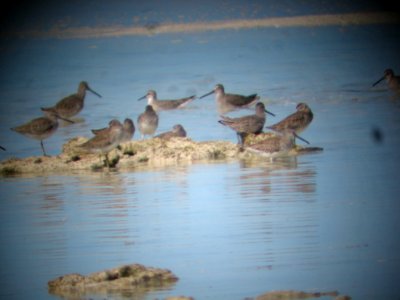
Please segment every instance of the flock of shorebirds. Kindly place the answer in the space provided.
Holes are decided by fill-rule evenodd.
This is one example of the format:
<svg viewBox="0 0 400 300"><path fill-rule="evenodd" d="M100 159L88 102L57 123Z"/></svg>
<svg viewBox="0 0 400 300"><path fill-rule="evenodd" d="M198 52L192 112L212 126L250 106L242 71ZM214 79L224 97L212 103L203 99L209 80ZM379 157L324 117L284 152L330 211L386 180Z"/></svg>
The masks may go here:
<svg viewBox="0 0 400 300"><path fill-rule="evenodd" d="M266 120L266 114L275 115L267 110L257 94L247 96L225 93L223 84L217 84L213 90L198 98L203 98L214 93L218 110L221 115L220 123L233 129L237 133L239 146L243 146L243 137L251 133L258 134L263 131ZM39 140L44 155L47 156L42 141L54 134L58 127L58 118L69 123L74 123L70 118L76 115L83 109L86 90L99 97L102 96L90 88L87 82L81 81L77 92L58 101L53 107L41 108L45 115L30 121L22 125L10 129L31 138ZM293 144L295 137L307 143L310 143L298 135L309 126L313 119L313 113L307 104L299 103L296 107L296 111L279 122L267 128L277 133L275 140L271 139L274 145L266 144L255 145L254 149L271 152L275 145ZM131 140L135 132L135 126L132 120L127 118L123 123L115 119L111 120L108 127L91 131L95 136L79 146L82 150L93 153L106 154L123 142ZM147 135L153 136L158 126L159 118L157 112L167 110L182 108L197 97L193 96L174 100L158 100L155 90L149 90L140 100L147 98L148 103L143 113L138 116L137 125L143 139ZM389 89L400 90L400 76L395 76L391 69L384 70L384 76L374 83L373 87L386 78ZM186 132L182 125L176 123L172 130L155 136L162 139L168 139L174 137L186 137ZM255 114L233 118L223 115L228 112L243 108L248 108L255 104ZM0 149L5 150L1 145Z"/></svg>

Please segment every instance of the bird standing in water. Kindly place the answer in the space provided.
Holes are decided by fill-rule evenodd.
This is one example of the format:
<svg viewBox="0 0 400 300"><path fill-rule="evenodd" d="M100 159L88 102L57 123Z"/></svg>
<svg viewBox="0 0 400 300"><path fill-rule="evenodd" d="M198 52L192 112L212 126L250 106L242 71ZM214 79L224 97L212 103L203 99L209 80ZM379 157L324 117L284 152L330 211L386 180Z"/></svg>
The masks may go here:
<svg viewBox="0 0 400 300"><path fill-rule="evenodd" d="M213 90L206 94L200 97L200 99L205 97L214 93L216 94L217 110L218 108L219 113L224 114L231 111L242 108L247 108L254 104L258 101L260 97L255 94L250 95L246 96L235 94L231 94L225 93L224 86L221 84L217 84Z"/></svg>
<svg viewBox="0 0 400 300"><path fill-rule="evenodd" d="M54 134L57 129L59 124L57 119L61 119L67 122L73 123L73 121L61 117L56 113L52 111L45 111L45 116L34 119L22 125L10 129L26 136L40 141L41 146L44 156L47 156L43 144L43 140L49 137Z"/></svg>
<svg viewBox="0 0 400 300"><path fill-rule="evenodd" d="M53 112L60 116L64 118L68 118L72 117L76 115L83 109L84 105L84 100L86 95L86 91L89 91L96 95L96 96L101 97L101 95L91 89L86 81L82 81L79 85L77 93L68 96L64 98L57 102L55 106L52 107L42 108L43 111L48 111Z"/></svg>
<svg viewBox="0 0 400 300"><path fill-rule="evenodd" d="M375 86L383 80L386 79L386 81L388 85L389 88L396 91L400 91L400 76L397 76L395 75L393 70L391 69L387 69L384 71L384 75L377 81L373 84L373 88Z"/></svg>
<svg viewBox="0 0 400 300"><path fill-rule="evenodd" d="M145 95L137 100L143 100L141 99L147 98L148 102L148 105L151 105L155 111L168 110L181 108L185 106L197 97L195 95L188 97L179 99L171 100L159 100L158 101L156 92L153 90L149 90L146 95Z"/></svg>

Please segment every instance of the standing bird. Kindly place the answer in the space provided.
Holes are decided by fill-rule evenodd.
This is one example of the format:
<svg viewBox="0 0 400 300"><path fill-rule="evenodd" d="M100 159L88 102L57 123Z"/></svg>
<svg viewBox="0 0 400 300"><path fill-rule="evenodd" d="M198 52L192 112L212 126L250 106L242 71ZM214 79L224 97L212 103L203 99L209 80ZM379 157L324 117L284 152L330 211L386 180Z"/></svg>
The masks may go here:
<svg viewBox="0 0 400 300"><path fill-rule="evenodd" d="M54 134L58 127L58 118L68 122L73 123L74 122L59 116L59 115L51 111L46 111L45 116L34 119L22 125L10 129L26 136L40 141L41 146L44 156L47 156L43 144L43 140L49 137Z"/></svg>
<svg viewBox="0 0 400 300"><path fill-rule="evenodd" d="M86 81L82 81L79 85L77 93L73 94L62 99L58 102L52 107L42 108L43 111L49 111L57 113L60 117L67 118L73 117L77 114L83 109L84 105L84 99L87 91L89 91L96 95L96 96L101 97L101 95L91 89Z"/></svg>
<svg viewBox="0 0 400 300"><path fill-rule="evenodd" d="M252 133L256 134L261 133L263 128L266 121L266 117L265 113L275 116L274 114L266 110L264 104L258 101L255 108L255 114L236 118L232 118L223 116L221 116L222 120L219 120L219 123L228 126L236 132L238 137L238 141L239 145L243 145L243 135L245 134Z"/></svg>
<svg viewBox="0 0 400 300"><path fill-rule="evenodd" d="M159 117L158 116L151 105L147 105L144 112L138 116L137 123L143 139L145 135L153 135L156 130L158 126Z"/></svg>
<svg viewBox="0 0 400 300"><path fill-rule="evenodd" d="M126 118L124 121L123 126L123 131L122 135L121 142L126 142L131 140L134 135L135 131L135 127L133 122L130 118Z"/></svg>
<svg viewBox="0 0 400 300"><path fill-rule="evenodd" d="M307 104L303 103L299 103L296 107L296 112L288 116L284 119L277 123L266 128L282 133L289 132L293 132L294 136L300 139L309 144L309 142L297 135L305 130L313 120L313 114L311 110Z"/></svg>
<svg viewBox="0 0 400 300"><path fill-rule="evenodd" d="M117 147L121 140L123 132L123 127L121 123L117 120L114 119L109 122L109 127L98 130L92 130L95 134L93 138L78 146L85 151L93 153L97 153L101 156L101 155L105 155L106 161L107 166L109 166L108 153L112 150Z"/></svg>
<svg viewBox="0 0 400 300"><path fill-rule="evenodd" d="M149 90L146 95L138 99L138 101L147 98L148 102L148 105L151 105L155 111L168 110L174 109L181 108L185 106L190 102L196 98L196 96L194 95L189 97L173 100L159 100L158 101L156 92L153 90Z"/></svg>
<svg viewBox="0 0 400 300"><path fill-rule="evenodd" d="M373 87L375 86L383 80L386 79L386 81L390 89L398 91L400 91L400 76L397 76L393 73L395 72L391 69L386 69L384 72L384 73L383 77L382 77L372 85Z"/></svg>
<svg viewBox="0 0 400 300"><path fill-rule="evenodd" d="M253 94L248 96L239 95L235 94L229 94L225 93L223 84L217 84L213 90L206 94L200 97L200 99L205 97L214 93L216 94L216 99L218 111L222 114L238 109L243 108L247 108L252 105L256 103L260 98L257 94Z"/></svg>
<svg viewBox="0 0 400 300"><path fill-rule="evenodd" d="M128 118L127 117L124 121L123 126L122 133L120 141L121 143L124 142L129 141L131 140L133 136L135 131L135 128L134 124L132 120ZM109 122L109 127L98 129L93 129L91 130L94 135L105 134L109 131L112 126L112 123L120 121L114 119Z"/></svg>
<svg viewBox="0 0 400 300"><path fill-rule="evenodd" d="M167 140L170 139L174 137L186 137L187 135L186 131L185 130L182 125L178 124L176 124L175 126L174 124L172 131L164 132L154 137L157 138L163 139Z"/></svg>

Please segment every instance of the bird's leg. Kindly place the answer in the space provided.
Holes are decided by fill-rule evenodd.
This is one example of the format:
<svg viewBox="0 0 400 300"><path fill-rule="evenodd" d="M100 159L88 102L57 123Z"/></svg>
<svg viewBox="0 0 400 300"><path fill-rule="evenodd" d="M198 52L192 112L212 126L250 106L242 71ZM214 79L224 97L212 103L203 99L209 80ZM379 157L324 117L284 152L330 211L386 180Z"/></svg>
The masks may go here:
<svg viewBox="0 0 400 300"><path fill-rule="evenodd" d="M307 144L310 144L310 142L303 138L298 135L294 132L293 134L295 137L296 138L300 139L301 140Z"/></svg>
<svg viewBox="0 0 400 300"><path fill-rule="evenodd" d="M46 156L48 156L45 151L43 143L43 140L40 141L41 146L44 156L48 157Z"/></svg>

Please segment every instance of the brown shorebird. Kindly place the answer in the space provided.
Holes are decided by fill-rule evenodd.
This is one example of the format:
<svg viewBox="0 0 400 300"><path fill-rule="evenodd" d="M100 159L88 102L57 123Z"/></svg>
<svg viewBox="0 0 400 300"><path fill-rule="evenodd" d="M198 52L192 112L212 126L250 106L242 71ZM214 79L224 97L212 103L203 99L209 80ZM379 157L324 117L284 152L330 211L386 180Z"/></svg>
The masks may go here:
<svg viewBox="0 0 400 300"><path fill-rule="evenodd" d="M137 100L143 100L141 99L147 98L148 102L148 105L151 105L155 111L168 110L174 109L181 108L185 106L190 102L196 98L196 96L194 95L189 97L173 100L159 100L158 101L156 92L153 90L149 90L146 95L145 95Z"/></svg>
<svg viewBox="0 0 400 300"><path fill-rule="evenodd" d="M260 98L257 94L253 94L248 96L239 95L235 94L229 94L225 93L223 84L217 84L213 90L206 94L200 97L200 99L205 97L214 93L216 94L216 99L218 111L222 114L238 109L243 108L247 108L252 105L256 103Z"/></svg>
<svg viewBox="0 0 400 300"><path fill-rule="evenodd" d="M386 79L387 84L390 89L400 91L400 76L397 76L395 75L393 70L391 69L386 69L384 72L384 73L383 77L382 77L371 86L375 86L383 80Z"/></svg>
<svg viewBox="0 0 400 300"><path fill-rule="evenodd" d="M297 135L306 129L313 120L313 114L311 110L307 104L303 103L299 103L296 107L296 112L288 116L284 119L277 123L266 128L282 133L287 132L293 132L294 136L300 139L309 144L309 142Z"/></svg>
<svg viewBox="0 0 400 300"><path fill-rule="evenodd" d="M129 141L131 140L133 136L135 131L135 127L133 122L131 119L127 118L124 121L123 125L122 134L120 141L121 143L124 142ZM93 129L91 130L93 134L97 135L102 134L107 134L110 130L112 126L112 123L118 121L114 119L109 122L109 127L98 129Z"/></svg>
<svg viewBox="0 0 400 300"><path fill-rule="evenodd" d="M82 149L87 152L96 153L100 155L105 155L106 161L107 166L109 166L108 155L109 152L118 146L121 141L122 136L123 132L123 126L119 121L114 119L109 122L109 127L98 130L95 130L95 136L79 146Z"/></svg>
<svg viewBox="0 0 400 300"><path fill-rule="evenodd" d="M147 105L144 112L138 116L137 123L143 139L145 135L153 135L156 130L158 126L159 117L158 116L151 105Z"/></svg>
<svg viewBox="0 0 400 300"><path fill-rule="evenodd" d="M57 113L60 117L67 118L73 117L77 114L83 109L84 105L84 99L87 91L89 91L96 95L96 96L100 97L102 96L90 88L87 82L83 81L79 85L77 93L73 94L62 99L58 102L52 107L42 108L43 111L49 111Z"/></svg>
<svg viewBox="0 0 400 300"><path fill-rule="evenodd" d="M256 134L261 133L265 123L266 117L265 113L275 116L274 114L266 110L264 104L258 101L255 108L255 114L236 118L232 118L223 116L220 117L223 119L218 122L222 124L228 126L233 129L237 133L239 145L243 145L243 135L248 133L252 133Z"/></svg>
<svg viewBox="0 0 400 300"><path fill-rule="evenodd" d="M288 132L287 130L287 132L273 136L267 139L261 141L255 144L249 145L247 149L259 151L272 154L273 153L280 152L282 153L291 150L295 145L295 137L293 133L294 132Z"/></svg>
<svg viewBox="0 0 400 300"><path fill-rule="evenodd" d="M182 125L178 124L176 124L175 126L174 124L172 131L165 132L160 134L154 137L157 138L166 139L166 140L170 139L174 137L186 137L187 135L185 130Z"/></svg>
<svg viewBox="0 0 400 300"><path fill-rule="evenodd" d="M58 127L58 118L68 122L73 123L74 122L67 119L61 117L55 113L50 111L46 111L45 116L34 119L22 125L10 129L26 136L40 141L41 146L44 156L47 156L43 144L43 140L49 137L54 134Z"/></svg>

